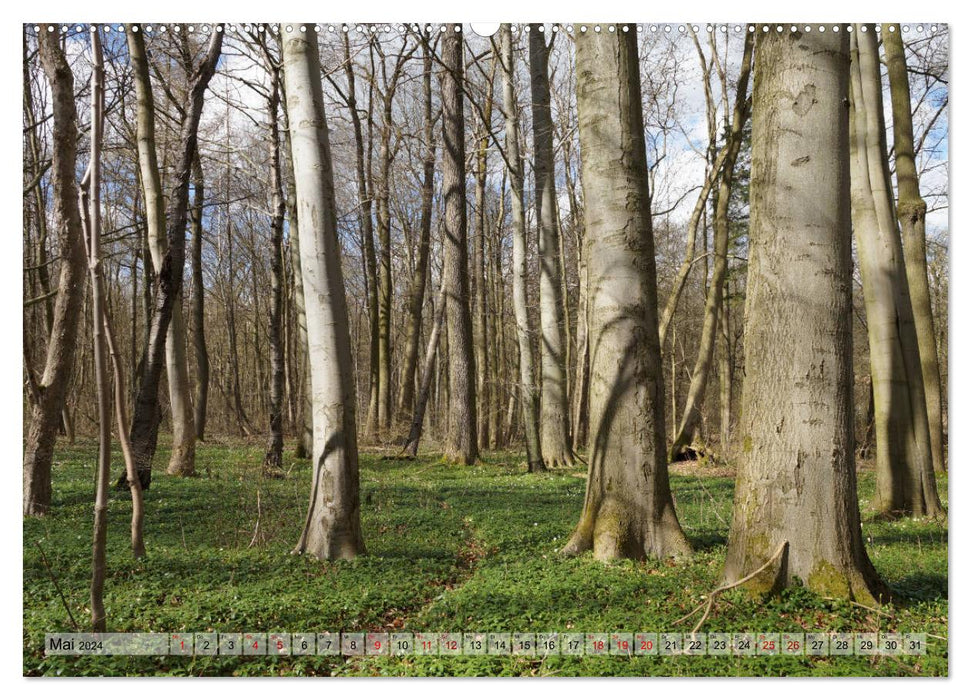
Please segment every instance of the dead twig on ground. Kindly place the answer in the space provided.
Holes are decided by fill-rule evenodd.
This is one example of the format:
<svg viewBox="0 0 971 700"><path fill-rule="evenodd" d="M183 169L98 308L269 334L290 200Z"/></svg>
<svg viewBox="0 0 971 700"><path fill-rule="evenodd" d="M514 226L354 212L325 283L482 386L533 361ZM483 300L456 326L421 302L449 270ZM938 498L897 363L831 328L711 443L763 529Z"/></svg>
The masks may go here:
<svg viewBox="0 0 971 700"><path fill-rule="evenodd" d="M692 616L703 607L705 608L704 613L690 633L696 634L700 628L710 615L716 596L741 585L752 579L767 568L782 554L788 544L788 541L783 541L769 559L755 570L741 579L731 583L719 587L710 592L706 597L706 602L699 605L686 615L676 621L675 624L679 624Z"/></svg>
<svg viewBox="0 0 971 700"><path fill-rule="evenodd" d="M57 579L51 567L45 552L41 545L40 540L34 542L40 553L46 569L69 617L72 625L75 631L80 629L78 624L74 617Z"/></svg>

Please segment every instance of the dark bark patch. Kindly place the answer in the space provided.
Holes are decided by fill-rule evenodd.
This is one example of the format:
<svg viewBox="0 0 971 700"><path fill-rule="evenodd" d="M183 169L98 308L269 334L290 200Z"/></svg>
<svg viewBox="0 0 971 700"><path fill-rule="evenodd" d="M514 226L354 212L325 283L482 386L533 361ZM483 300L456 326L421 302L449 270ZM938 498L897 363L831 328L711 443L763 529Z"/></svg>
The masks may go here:
<svg viewBox="0 0 971 700"><path fill-rule="evenodd" d="M802 116L806 115L814 105L818 103L816 96L816 86L810 83L798 94L793 103L793 110L797 115Z"/></svg>

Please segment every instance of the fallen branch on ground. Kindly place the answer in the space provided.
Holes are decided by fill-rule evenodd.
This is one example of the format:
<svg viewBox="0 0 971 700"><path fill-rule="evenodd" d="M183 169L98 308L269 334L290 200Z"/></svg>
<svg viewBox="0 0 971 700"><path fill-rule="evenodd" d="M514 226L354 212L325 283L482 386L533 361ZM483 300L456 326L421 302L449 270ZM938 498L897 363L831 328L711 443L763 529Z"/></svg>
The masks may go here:
<svg viewBox="0 0 971 700"><path fill-rule="evenodd" d="M753 578L763 571L779 557L788 545L788 541L783 541L769 559L754 571L742 578L732 583L721 586L710 592L706 597L706 603L700 604L686 615L676 621L675 624L679 624L692 616L703 607L706 609L696 625L692 630L691 634L696 634L710 614L714 603L715 597L725 592L741 585L745 583Z"/></svg>

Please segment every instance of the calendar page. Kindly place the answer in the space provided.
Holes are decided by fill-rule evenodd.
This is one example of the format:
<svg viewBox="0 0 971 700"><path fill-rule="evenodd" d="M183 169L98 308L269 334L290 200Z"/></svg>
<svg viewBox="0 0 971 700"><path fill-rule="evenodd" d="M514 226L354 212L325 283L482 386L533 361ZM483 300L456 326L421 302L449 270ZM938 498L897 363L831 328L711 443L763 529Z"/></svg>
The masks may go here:
<svg viewBox="0 0 971 700"><path fill-rule="evenodd" d="M27 22L22 25L22 178L23 676L463 676L918 676L949 676L948 460L950 227L949 174L950 28L945 22L755 22L741 6L734 21L652 22L646 5L620 23L575 22L590 12L544 22ZM38 5L35 19L60 19Z"/></svg>

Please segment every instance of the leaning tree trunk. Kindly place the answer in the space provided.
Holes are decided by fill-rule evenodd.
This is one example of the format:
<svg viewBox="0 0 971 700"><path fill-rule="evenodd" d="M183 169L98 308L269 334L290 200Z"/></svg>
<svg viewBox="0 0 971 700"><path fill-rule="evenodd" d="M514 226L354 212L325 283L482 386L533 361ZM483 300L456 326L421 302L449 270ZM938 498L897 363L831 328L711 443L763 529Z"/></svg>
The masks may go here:
<svg viewBox="0 0 971 700"><path fill-rule="evenodd" d="M519 146L518 102L514 82L514 61L511 26L504 23L500 28L501 46L501 59L504 79L503 86L505 121L505 151L510 183L513 244L512 276L513 300L519 357L520 383L520 397L526 446L528 472L544 470L539 429L538 402L532 345L532 332L529 315L529 295L527 261L527 235L525 218L523 164Z"/></svg>
<svg viewBox="0 0 971 700"><path fill-rule="evenodd" d="M550 48L539 25L533 24L529 33L529 53L534 151L535 202L539 244L540 278L539 284L541 381L540 411L542 457L547 467L573 464L572 444L570 438L570 413L567 392L566 345L564 337L564 323L562 279L562 264L556 206L555 175L553 155L553 140L548 63Z"/></svg>
<svg viewBox="0 0 971 700"><path fill-rule="evenodd" d="M680 425L670 450L671 461L678 459L694 439L699 425L713 359L728 267L729 223L729 208L735 165L743 137L743 131L748 111L747 95L754 35L750 31L746 36L740 72L736 87L736 93L730 132L727 138L726 151L721 170L715 215L714 265L705 307L704 318L698 352Z"/></svg>
<svg viewBox="0 0 971 700"><path fill-rule="evenodd" d="M302 228L300 260L307 303L306 313L314 418L313 482L306 520L295 551L324 559L350 559L365 552L360 526L359 476L355 396L348 320L337 227L332 160L322 90L317 34L310 24L305 31L286 34L283 43L285 89L299 220Z"/></svg>
<svg viewBox="0 0 971 700"><path fill-rule="evenodd" d="M195 426L191 404L181 307L189 185L193 161L197 151L197 132L205 91L214 72L221 48L222 32L213 30L203 62L191 78L181 131L175 174L175 185L166 209L162 194L155 144L154 102L143 33L127 30L129 50L134 71L138 108L137 131L140 169L146 207L146 218L150 247L158 283L154 297L155 312L152 319L148 348L132 419L131 442L143 488L149 488L152 462L156 447L158 411L157 399L163 351L168 380L172 415L173 446L168 473L186 476L194 474Z"/></svg>
<svg viewBox="0 0 971 700"><path fill-rule="evenodd" d="M909 515L936 515L941 509L934 476L918 346L900 239L893 214L885 143L881 83L874 26L867 25L869 31L853 31L851 76L854 131L851 146L854 227L864 288L874 399L877 487L873 506L882 516Z"/></svg>
<svg viewBox="0 0 971 700"><path fill-rule="evenodd" d="M699 259L695 255L698 229L702 216L706 211L706 207L711 190L717 181L725 160L729 153L730 143L725 143L708 172L697 199L687 226L687 241L684 258L677 272L670 292L660 316L659 325L659 338L662 349L665 347L669 330L672 329L672 320L692 268Z"/></svg>
<svg viewBox="0 0 971 700"><path fill-rule="evenodd" d="M127 435L126 396L121 362L114 338L105 288L101 254L101 161L104 125L104 67L99 33L92 32L92 110L89 165L80 189L80 203L92 293L94 361L99 428L99 450L94 521L93 568L91 593L93 626L99 631L105 630L105 611L103 601L103 589L106 567L107 514L111 451L111 397L106 365L106 353L110 358L114 383L114 404L116 421L132 500L131 539L133 556L139 558L145 555L143 536L144 503L142 491Z"/></svg>
<svg viewBox="0 0 971 700"><path fill-rule="evenodd" d="M50 179L53 195L55 228L58 232L58 247L61 260L57 293L43 374L37 385L37 400L33 406L25 443L23 474L23 512L25 516L46 515L51 503L51 470L56 434L72 372L84 291L85 257L81 218L75 179L78 135L73 73L60 46L59 31L48 32L49 25L41 25L39 44L40 60L51 90L53 119Z"/></svg>
<svg viewBox="0 0 971 700"><path fill-rule="evenodd" d="M458 25L443 25L446 29L442 41L442 61L444 65L441 80L443 115L443 144L442 185L444 200L444 225L443 232L445 301L449 356L449 384L448 427L443 447L446 460L468 464L476 463L478 456L476 390L475 381L476 372L470 303L465 164L465 129L462 82L464 78L463 59L463 40Z"/></svg>
<svg viewBox="0 0 971 700"><path fill-rule="evenodd" d="M197 440L204 440L207 416L210 378L210 364L205 334L205 291L202 267L204 180L200 157L197 152L193 165L193 193L191 219L192 298L191 303L191 311L193 327L193 342L196 364L196 375L194 401L194 427Z"/></svg>
<svg viewBox="0 0 971 700"><path fill-rule="evenodd" d="M267 105L270 125L270 173L271 207L270 243L271 299L269 319L269 337L271 370L270 385L270 404L269 417L270 441L263 462L263 471L273 473L282 465L283 446L284 354L282 331L283 321L283 233L285 208L282 185L281 150L279 125L278 120L280 75L278 70L273 69L271 90Z"/></svg>
<svg viewBox="0 0 971 700"><path fill-rule="evenodd" d="M918 173L916 168L909 82L900 25L884 25L882 36L889 78L893 120L894 148L898 195L896 212L903 241L904 260L918 342L929 428L932 460L935 470L946 470L942 396L934 319L932 314L927 272L925 229L926 204L920 194Z"/></svg>
<svg viewBox="0 0 971 700"><path fill-rule="evenodd" d="M444 323L446 306L443 286L438 295L438 304L432 329L428 341L421 379L421 385L415 405L408 436L403 447L404 454L413 458L417 456L418 449L423 429L424 418L429 398L439 340Z"/></svg>
<svg viewBox="0 0 971 700"><path fill-rule="evenodd" d="M617 25L615 32L588 32L577 35L577 97L588 273L590 376L590 448L586 495L580 521L563 553L574 554L591 548L597 559L685 556L691 549L677 519L669 484L665 453L663 376L658 334L656 275L635 25Z"/></svg>
<svg viewBox="0 0 971 700"><path fill-rule="evenodd" d="M773 31L757 36L753 103L750 256L745 328L746 362L740 431L742 445L725 570L726 581L737 581L771 560L772 564L746 584L751 591L767 592L799 581L820 594L871 603L887 594L863 548L856 484L853 443L852 299L847 113L844 101L848 86L847 33L777 33Z"/></svg>
<svg viewBox="0 0 971 700"><path fill-rule="evenodd" d="M109 312L106 307L103 312L103 326L107 350L111 362L114 385L114 399L116 423L121 450L126 468L126 477L132 500L132 512L130 529L133 556L138 559L146 554L143 535L144 509L144 499L127 432L129 424L126 405L128 398L126 394L123 370L121 364L121 357L116 343Z"/></svg>

